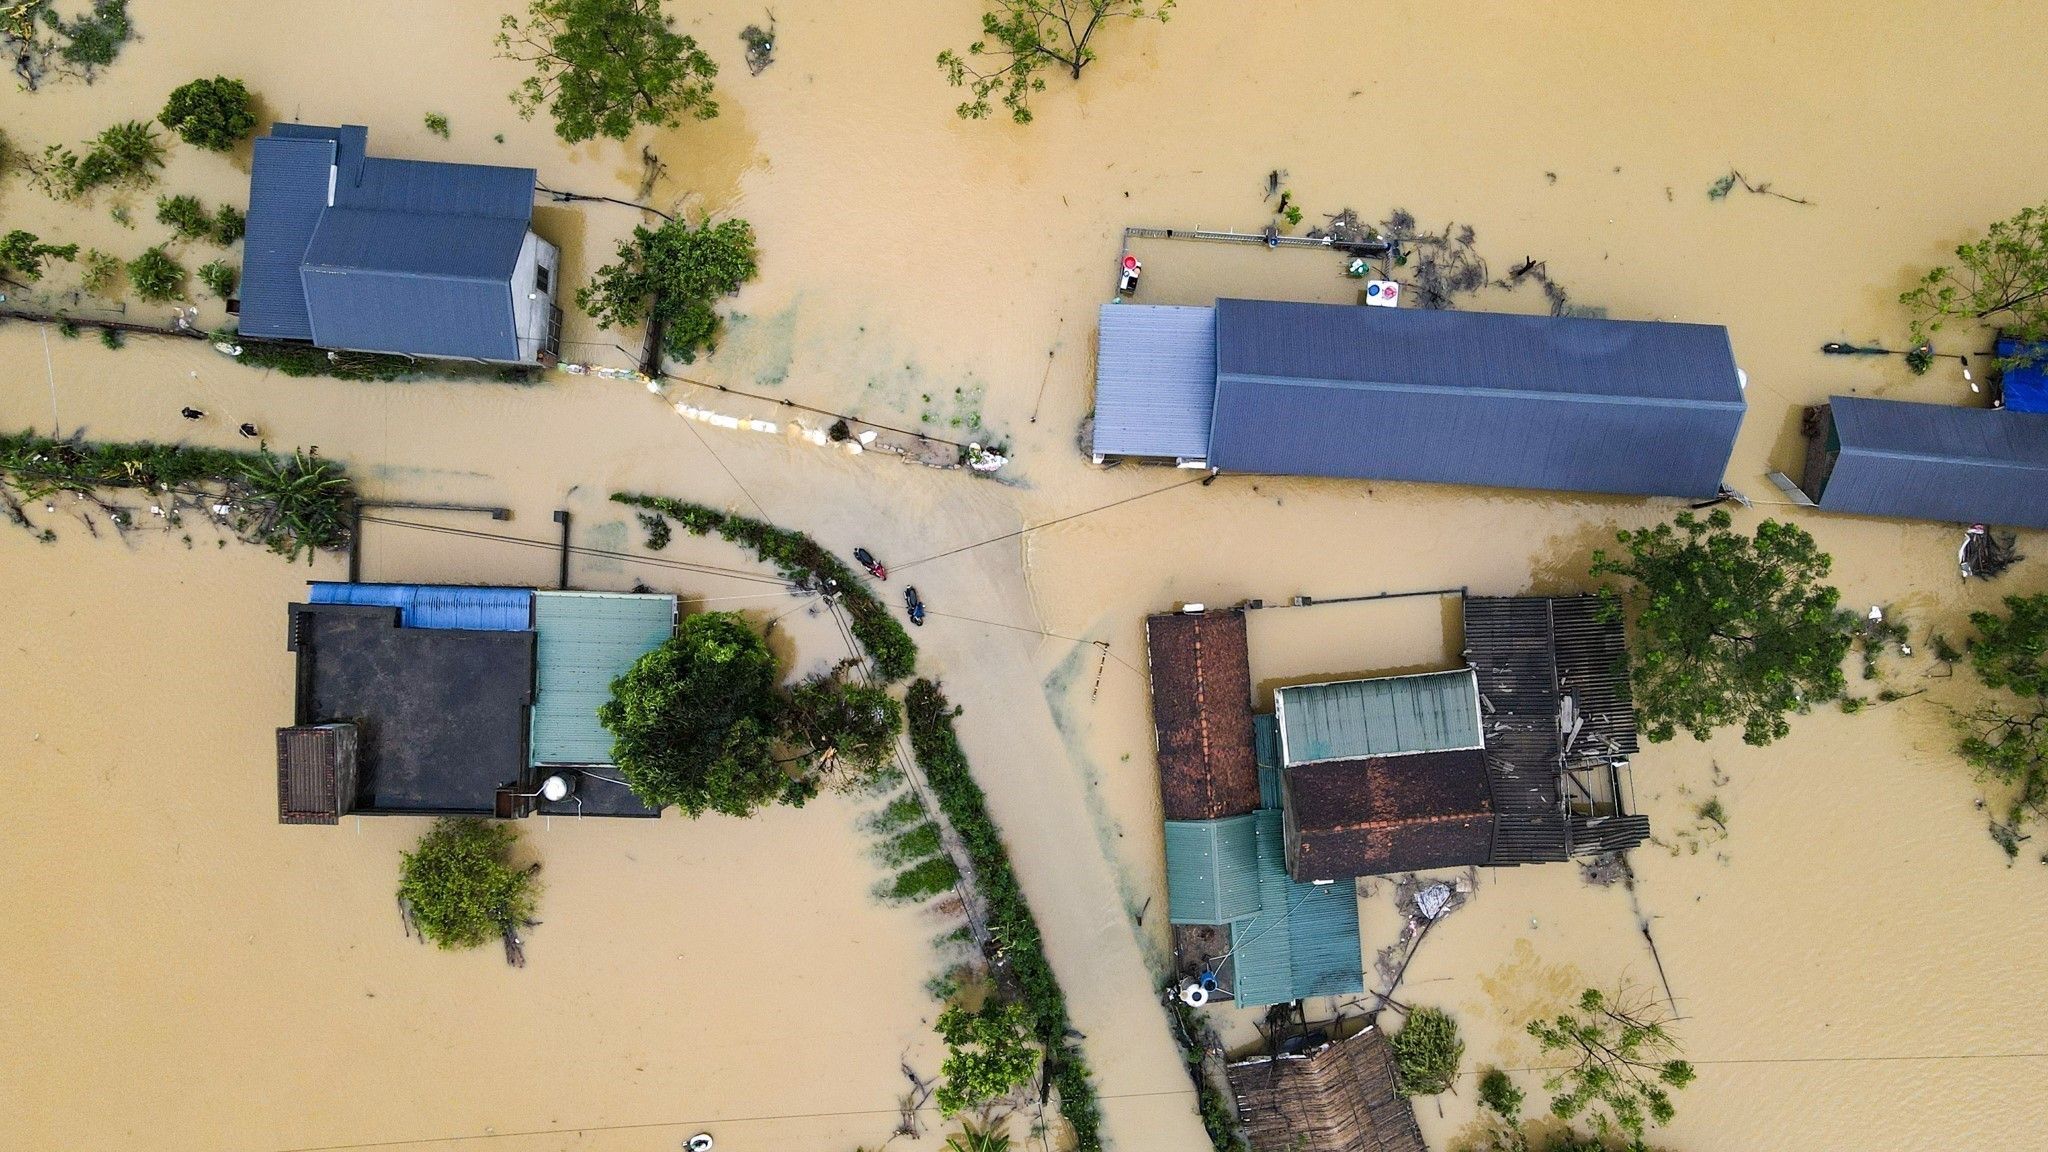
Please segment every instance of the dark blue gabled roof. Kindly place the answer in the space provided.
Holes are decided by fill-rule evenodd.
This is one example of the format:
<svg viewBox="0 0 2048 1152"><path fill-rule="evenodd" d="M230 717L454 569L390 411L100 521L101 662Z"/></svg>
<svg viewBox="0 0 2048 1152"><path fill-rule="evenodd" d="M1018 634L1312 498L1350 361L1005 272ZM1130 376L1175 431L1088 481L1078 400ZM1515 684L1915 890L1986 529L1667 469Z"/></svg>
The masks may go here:
<svg viewBox="0 0 2048 1152"><path fill-rule="evenodd" d="M302 258L326 208L337 149L332 139L293 138L274 134L254 142L250 202L247 218L241 289L240 331L256 337L306 340L312 336L300 274Z"/></svg>
<svg viewBox="0 0 2048 1152"><path fill-rule="evenodd" d="M1835 395L1829 402L1840 450L1817 503L1826 510L1901 518L2048 528L2048 415Z"/></svg>
<svg viewBox="0 0 2048 1152"><path fill-rule="evenodd" d="M1717 493L1746 407L1726 330L1717 326L1219 299L1216 306L1218 369L1209 463L1226 471L1372 478L1623 494L1704 497Z"/></svg>
<svg viewBox="0 0 2048 1152"><path fill-rule="evenodd" d="M240 329L255 336L309 340L328 348L507 361L520 359L511 282L530 223L535 185L534 169L368 158L365 128L280 124L256 144Z"/></svg>

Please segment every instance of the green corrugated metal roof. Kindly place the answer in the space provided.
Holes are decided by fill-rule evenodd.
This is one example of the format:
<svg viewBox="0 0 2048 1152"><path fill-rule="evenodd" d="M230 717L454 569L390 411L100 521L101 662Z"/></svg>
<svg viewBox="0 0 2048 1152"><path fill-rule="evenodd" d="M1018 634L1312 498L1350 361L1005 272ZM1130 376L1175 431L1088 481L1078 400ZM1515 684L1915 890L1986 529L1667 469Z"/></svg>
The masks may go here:
<svg viewBox="0 0 2048 1152"><path fill-rule="evenodd" d="M597 710L610 696L610 684L641 656L673 636L677 604L673 596L639 594L540 592L533 598L537 642L537 690L532 713L531 763L536 764L610 765L612 736L597 720Z"/></svg>
<svg viewBox="0 0 2048 1152"><path fill-rule="evenodd" d="M1264 909L1258 914L1232 924L1232 956L1236 975L1233 996L1240 1006L1274 1005L1312 996L1347 995L1363 991L1362 960L1355 882L1349 879L1329 884L1294 883L1285 870L1281 813L1263 810L1256 813L1257 868Z"/></svg>
<svg viewBox="0 0 2048 1152"><path fill-rule="evenodd" d="M1262 808L1279 809L1282 805L1279 779L1281 763L1278 731L1275 717L1269 714L1257 714L1253 716L1255 760L1257 766Z"/></svg>
<svg viewBox="0 0 2048 1152"><path fill-rule="evenodd" d="M1256 858L1258 850L1253 813L1220 819L1201 821L1168 821L1164 824L1169 923L1220 925L1254 914L1261 909L1261 889Z"/></svg>
<svg viewBox="0 0 2048 1152"><path fill-rule="evenodd" d="M1283 758L1287 764L1481 747L1476 676L1470 668L1453 671L1280 688L1275 695Z"/></svg>

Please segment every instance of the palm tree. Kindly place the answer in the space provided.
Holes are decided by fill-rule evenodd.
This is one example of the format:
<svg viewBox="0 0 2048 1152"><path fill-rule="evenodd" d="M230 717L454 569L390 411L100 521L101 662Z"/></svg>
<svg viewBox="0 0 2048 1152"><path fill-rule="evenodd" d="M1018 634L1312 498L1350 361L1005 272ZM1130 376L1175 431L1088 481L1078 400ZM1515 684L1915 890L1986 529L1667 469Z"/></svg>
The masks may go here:
<svg viewBox="0 0 2048 1152"><path fill-rule="evenodd" d="M1003 1121L998 1120L977 1125L972 1121L963 1121L963 1131L947 1138L945 1147L950 1152L1009 1152L1011 1141Z"/></svg>

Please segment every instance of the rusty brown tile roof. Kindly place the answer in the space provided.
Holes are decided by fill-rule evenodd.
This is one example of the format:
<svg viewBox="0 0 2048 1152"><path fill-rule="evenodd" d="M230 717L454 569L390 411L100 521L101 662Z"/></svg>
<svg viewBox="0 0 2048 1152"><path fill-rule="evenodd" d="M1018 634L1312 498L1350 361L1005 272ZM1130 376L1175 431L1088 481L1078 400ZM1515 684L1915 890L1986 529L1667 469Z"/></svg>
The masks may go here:
<svg viewBox="0 0 2048 1152"><path fill-rule="evenodd" d="M1492 848L1494 809L1484 750L1463 749L1388 757L1315 763L1287 768L1285 778L1290 873L1299 881L1325 880L1486 863Z"/></svg>
<svg viewBox="0 0 2048 1152"><path fill-rule="evenodd" d="M1260 802L1251 720L1251 685L1243 611L1227 610L1193 614L1158 614L1146 620L1157 755L1165 819L1172 820L1214 819L1254 811Z"/></svg>

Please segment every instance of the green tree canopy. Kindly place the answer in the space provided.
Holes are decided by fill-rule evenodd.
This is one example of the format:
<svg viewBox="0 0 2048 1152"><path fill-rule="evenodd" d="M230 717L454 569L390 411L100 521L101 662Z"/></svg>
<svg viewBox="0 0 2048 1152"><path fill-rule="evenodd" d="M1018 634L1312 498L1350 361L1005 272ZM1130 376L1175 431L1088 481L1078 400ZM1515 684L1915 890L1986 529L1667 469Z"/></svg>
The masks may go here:
<svg viewBox="0 0 2048 1152"><path fill-rule="evenodd" d="M213 151L231 150L256 128L252 96L241 80L218 76L210 79L197 79L180 86L171 93L159 117L159 121L190 145Z"/></svg>
<svg viewBox="0 0 2048 1152"><path fill-rule="evenodd" d="M1404 1096L1435 1095L1450 1090L1455 1083L1465 1047L1454 1019L1440 1009L1432 1007L1417 1007L1411 1013L1400 1031L1391 1035L1388 1041L1396 1059L1397 1089Z"/></svg>
<svg viewBox="0 0 2048 1152"><path fill-rule="evenodd" d="M1972 326L1994 323L2026 342L2048 341L2048 205L2025 208L2013 217L1993 223L1984 236L1955 249L1956 264L1931 268L1900 300L1913 313L1912 328L1914 342L1924 342L1951 323ZM2039 357L2012 358L2021 362Z"/></svg>
<svg viewBox="0 0 2048 1152"><path fill-rule="evenodd" d="M807 679L790 693L787 728L788 739L806 749L817 770L850 787L869 779L893 758L903 726L901 703L880 687L850 683L836 674Z"/></svg>
<svg viewBox="0 0 2048 1152"><path fill-rule="evenodd" d="M954 1004L939 1015L934 1027L949 1048L940 1070L944 1081L933 1096L946 1117L1000 1099L1028 1083L1037 1067L1039 1053L1028 1037L1029 1016L1022 1005L991 999L974 1013Z"/></svg>
<svg viewBox="0 0 2048 1152"><path fill-rule="evenodd" d="M708 810L741 817L787 793L792 779L776 763L772 749L783 709L775 658L760 635L737 613L711 612L686 617L674 638L644 655L612 685L612 698L600 707L598 718L614 736L613 756L626 781L643 801L656 809L676 805L693 817Z"/></svg>
<svg viewBox="0 0 2048 1152"><path fill-rule="evenodd" d="M962 119L983 119L991 115L991 96L998 98L1017 124L1031 122L1030 96L1046 87L1041 70L1062 67L1078 82L1086 65L1097 58L1091 40L1102 25L1118 20L1168 20L1175 0L1161 0L1149 6L1141 0L988 0L989 8L982 13L982 36L969 45L965 56L949 49L940 53L937 61L951 86L967 88L971 96L955 109Z"/></svg>
<svg viewBox="0 0 2048 1152"><path fill-rule="evenodd" d="M439 820L412 851L403 853L398 895L421 934L444 950L479 947L532 917L537 898L537 884L533 869L514 868L509 858L518 836L513 825L470 818Z"/></svg>
<svg viewBox="0 0 2048 1152"><path fill-rule="evenodd" d="M734 292L757 272L755 237L747 221L735 219L694 227L679 218L652 230L637 226L630 241L620 244L617 262L601 267L577 295L578 304L604 328L631 327L645 320L654 328L661 352L686 363L693 361L698 350L712 345L718 323L712 301Z"/></svg>
<svg viewBox="0 0 2048 1152"><path fill-rule="evenodd" d="M1552 1093L1551 1112L1563 1121L1589 1114L1595 1132L1604 1138L1623 1134L1640 1143L1648 1124L1667 1125L1675 1114L1670 1092L1690 1084L1697 1076L1692 1064L1678 1058L1679 1045L1668 1028L1669 1018L1655 1002L1632 994L1626 987L1611 997L1588 987L1573 1008L1552 1018L1531 1021L1526 1029L1544 1051L1574 1062L1564 1071L1545 1080Z"/></svg>
<svg viewBox="0 0 2048 1152"><path fill-rule="evenodd" d="M1650 741L1670 740L1680 729L1703 741L1718 727L1740 723L1746 743L1765 746L1790 731L1784 714L1838 697L1847 685L1840 665L1852 642L1836 589L1823 583L1832 561L1800 527L1764 520L1753 538L1733 529L1727 511L1716 509L1704 520L1684 511L1672 523L1616 534L1627 555L1594 554L1592 574L1624 576L1633 581L1621 598L1635 615L1630 647L1635 703Z"/></svg>
<svg viewBox="0 0 2048 1152"><path fill-rule="evenodd" d="M511 96L521 115L528 118L546 106L562 139L573 144L599 136L624 140L640 125L674 126L685 114L700 120L718 115L711 84L718 67L690 36L674 32L659 0L531 0L524 24L516 16L505 15L496 43L503 55L532 65L535 71Z"/></svg>
<svg viewBox="0 0 2048 1152"><path fill-rule="evenodd" d="M2006 597L2004 613L1977 611L1970 616L1978 635L1969 645L1970 665L1986 691L1978 706L1959 718L1958 751L1982 778L2002 784L2012 792L2003 822L1992 825L1992 835L2010 856L2017 856L2020 829L2028 819L2048 817L2048 668L2042 661L2048 646L2048 594Z"/></svg>
<svg viewBox="0 0 2048 1152"><path fill-rule="evenodd" d="M29 283L39 280L43 272L45 260L52 258L70 261L77 259L78 244L53 245L42 243L37 235L23 230L13 230L0 237L0 276L10 271Z"/></svg>

